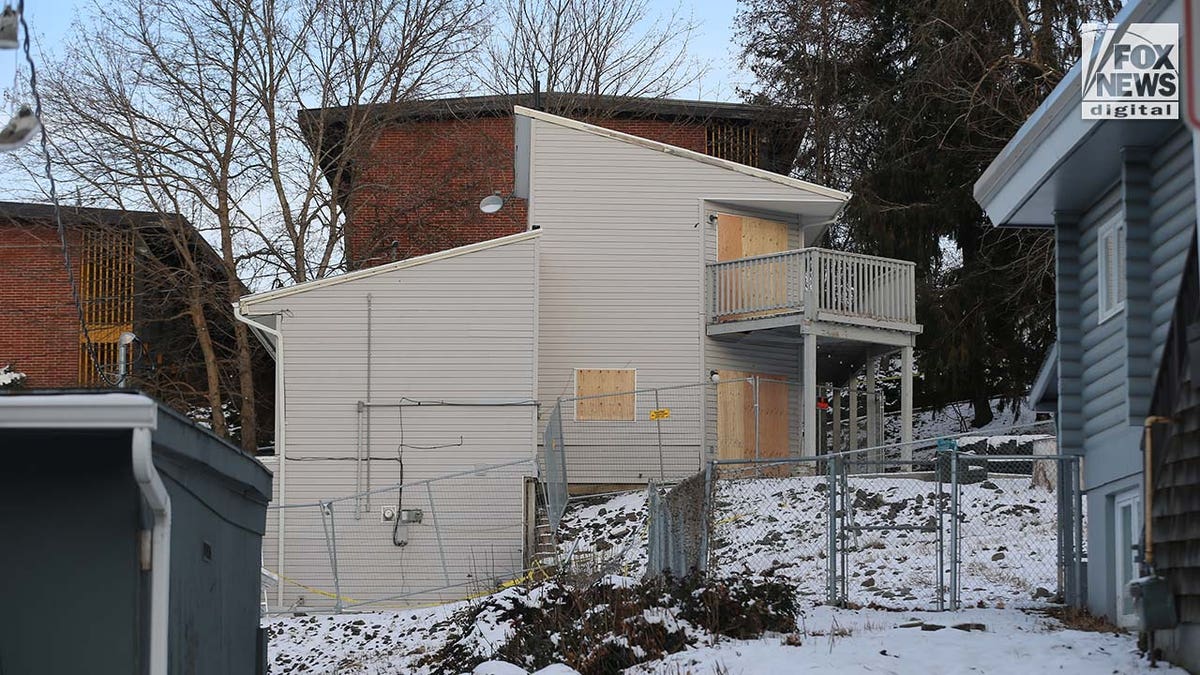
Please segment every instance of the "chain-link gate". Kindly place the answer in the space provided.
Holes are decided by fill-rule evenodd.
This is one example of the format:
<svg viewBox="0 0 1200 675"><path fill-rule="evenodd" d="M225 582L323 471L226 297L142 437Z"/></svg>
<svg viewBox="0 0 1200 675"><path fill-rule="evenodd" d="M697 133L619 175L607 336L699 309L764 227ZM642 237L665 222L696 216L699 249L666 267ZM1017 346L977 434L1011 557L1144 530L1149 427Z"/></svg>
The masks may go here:
<svg viewBox="0 0 1200 675"><path fill-rule="evenodd" d="M1080 604L1084 529L1078 457L1058 455L992 455L961 452L954 442L945 442L938 452L926 460L901 460L886 448L809 458L760 461L713 461L705 471L710 486L706 508L708 526L702 552L708 574L717 578L740 576L785 579L795 583L799 594L817 601L840 605L939 610L967 607L1028 606L1057 602Z"/></svg>

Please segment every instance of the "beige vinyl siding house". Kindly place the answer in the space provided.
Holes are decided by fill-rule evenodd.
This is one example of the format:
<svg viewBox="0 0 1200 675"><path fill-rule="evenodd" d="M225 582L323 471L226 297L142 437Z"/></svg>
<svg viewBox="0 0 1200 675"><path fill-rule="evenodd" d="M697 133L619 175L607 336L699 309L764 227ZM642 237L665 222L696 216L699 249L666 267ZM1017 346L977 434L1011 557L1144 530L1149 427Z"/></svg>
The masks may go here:
<svg viewBox="0 0 1200 675"><path fill-rule="evenodd" d="M774 250L795 250L816 242L850 196L845 193L531 110L517 108L517 194L529 198L529 224L544 232L541 251L538 379L543 415L551 410L556 399L576 396L576 369L635 369L638 390L708 381L710 371L764 375L790 382L786 414L788 446L781 454L798 451L801 431L801 348L795 343L712 339L706 335L706 266L718 260L718 220L727 215L764 219L787 227ZM637 397L635 422L579 421L570 402L562 409L569 481L573 483L641 483L660 476L657 428L647 421L655 400L649 394ZM671 479L690 474L717 453L717 395L710 388L676 394L671 425L664 425L665 475Z"/></svg>
<svg viewBox="0 0 1200 675"><path fill-rule="evenodd" d="M277 462L276 503L295 504L323 501L389 486L533 457L536 420L535 390L538 232L530 232L245 298L238 310L273 345L283 379L282 436ZM346 547L340 566L342 595L349 599L372 598L464 582L486 559L509 571L520 569L523 555L523 476L535 474L532 464L479 480L468 477L434 484L433 508L425 489L408 491L401 506L437 514L449 570L443 570L434 528L411 525L405 547L392 544L392 524L381 521L381 508L398 505L396 493L336 503L338 538ZM271 513L264 557L268 568L318 590L333 588L319 509L281 509ZM303 595L307 604L327 603L329 599L286 582L280 604L290 607ZM383 588L378 561L405 567L404 587ZM436 599L437 595L409 597L411 603ZM399 466L403 427L403 477ZM343 510L359 511L359 517L346 517ZM281 523L286 545L279 549ZM477 526L484 513L488 527Z"/></svg>
<svg viewBox="0 0 1200 675"><path fill-rule="evenodd" d="M350 505L364 516L338 529L355 528L354 566L342 574L342 595L376 597L462 581L483 558L489 579L515 572L530 552L521 547L534 524L524 477L535 475L546 418L556 408L561 414L567 480L577 492L684 478L722 451L747 457L745 397L737 400L734 421L708 382L710 370L765 375L793 382L792 387L767 391L775 456L810 454L819 361L804 369L800 354L821 344L856 354L911 348L914 326L865 314L842 336L819 314L812 291L823 279L813 245L850 197L847 193L552 115L516 108L515 196L528 200L528 232L242 299L238 310L275 352L277 363L278 504L323 501L401 482L399 449L403 446L405 482L526 458L528 469L506 482L459 480L436 505L404 491L405 508L420 508L438 517L453 564L446 570L431 527L411 526L405 547L393 546L388 526L379 520L380 497ZM329 588L321 511L282 509L272 521L266 566L311 588ZM770 277L753 296L788 300L771 310L712 315L713 285L718 279ZM904 262L871 259L883 276L862 265L862 281L876 283ZM283 579L285 606L313 592ZM475 407L396 405L404 402L476 401ZM847 299L865 297L866 287L842 281ZM669 424L651 421L651 410L670 408ZM726 292L730 302L751 301L750 293ZM713 270L718 263L740 266L732 272ZM571 402L577 394L613 395ZM373 572L399 588L383 589Z"/></svg>

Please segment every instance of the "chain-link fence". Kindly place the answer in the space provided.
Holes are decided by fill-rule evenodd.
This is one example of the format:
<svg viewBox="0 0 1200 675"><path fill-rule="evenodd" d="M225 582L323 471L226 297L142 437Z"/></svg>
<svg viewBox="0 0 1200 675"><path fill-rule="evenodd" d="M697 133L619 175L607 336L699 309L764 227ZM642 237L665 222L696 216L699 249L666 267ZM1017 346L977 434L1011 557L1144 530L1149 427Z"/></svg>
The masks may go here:
<svg viewBox="0 0 1200 675"><path fill-rule="evenodd" d="M536 463L531 459L470 470L312 502L271 506L268 513L268 531L264 541L264 596L267 612L366 610L442 603L487 593L528 575L535 505L534 484L525 479L536 474Z"/></svg>
<svg viewBox="0 0 1200 675"><path fill-rule="evenodd" d="M542 452L544 479L552 514L565 503L565 484L626 485L676 482L698 471L711 459L728 460L786 458L802 454L802 384L782 377L767 376L729 377L734 371L714 371L720 375L714 381L667 387L637 389L560 399L543 414ZM833 388L825 387L818 399L817 453L881 445L899 436L900 430L884 423L882 396L877 393L836 397L837 406L831 405Z"/></svg>
<svg viewBox="0 0 1200 675"><path fill-rule="evenodd" d="M901 459L895 447L818 457L777 460L716 460L705 469L708 492L703 558L708 574L717 577L740 576L786 579L796 584L799 593L825 603L942 610L967 606L1019 606L1053 602L1079 603L1082 588L1083 518L1079 458L1054 454L1051 447L1039 454L994 454L961 452L954 441L944 441L936 456L926 459ZM996 445L1002 448L1013 438L1004 436Z"/></svg>
<svg viewBox="0 0 1200 675"><path fill-rule="evenodd" d="M830 595L831 553L831 485L833 478L828 472L830 463L821 458L794 458L768 461L740 460L714 461L706 470L710 487L706 512L709 525L704 544L707 574L717 577L742 576L762 578L785 579L795 584L799 595L822 601Z"/></svg>

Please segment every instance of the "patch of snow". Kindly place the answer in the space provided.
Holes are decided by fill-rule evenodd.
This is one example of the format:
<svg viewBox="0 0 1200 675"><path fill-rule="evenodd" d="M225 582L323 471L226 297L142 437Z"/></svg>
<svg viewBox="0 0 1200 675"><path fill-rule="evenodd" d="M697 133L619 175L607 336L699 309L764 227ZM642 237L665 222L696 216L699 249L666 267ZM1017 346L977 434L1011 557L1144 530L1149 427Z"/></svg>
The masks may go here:
<svg viewBox="0 0 1200 675"><path fill-rule="evenodd" d="M1132 635L1067 630L1057 620L1016 610L967 610L951 613L920 612L908 613L817 608L804 617L804 630L793 636L769 636L756 640L721 640L706 646L699 646L629 669L626 673L686 673L690 675L772 673L914 673L941 675L975 672L999 675L1025 675L1033 671L1085 675L1100 673L1182 675L1187 671L1161 663L1156 669L1138 655ZM982 624L985 630L958 630L953 625ZM922 629L925 625L943 627L936 630Z"/></svg>
<svg viewBox="0 0 1200 675"><path fill-rule="evenodd" d="M528 671L525 669L507 662L501 661L487 661L476 666L472 671L472 675L528 675Z"/></svg>
<svg viewBox="0 0 1200 675"><path fill-rule="evenodd" d="M799 594L815 604L826 601L828 479L798 476L779 478L729 478L716 481L714 524L709 543L716 577L743 576L786 579L797 584ZM1057 586L1057 500L1055 494L1033 484L1030 477L994 477L990 481L960 486L961 598L964 605L1037 606L1048 602ZM937 539L938 516L936 483L910 478L851 476L848 480L850 510L843 522L868 529L851 532L845 547L848 595L853 601L902 608L935 609L938 580ZM575 562L599 551L627 577L640 577L646 570L645 546L621 546L629 530L645 531L645 493L637 491L571 505L563 518L560 551L564 556L572 551ZM950 514L941 514L942 539L950 540Z"/></svg>
<svg viewBox="0 0 1200 675"><path fill-rule="evenodd" d="M0 389L19 386L24 382L27 376L24 373L13 370L9 364L0 367Z"/></svg>
<svg viewBox="0 0 1200 675"><path fill-rule="evenodd" d="M578 671L562 663L551 665L536 671L531 675L579 675Z"/></svg>

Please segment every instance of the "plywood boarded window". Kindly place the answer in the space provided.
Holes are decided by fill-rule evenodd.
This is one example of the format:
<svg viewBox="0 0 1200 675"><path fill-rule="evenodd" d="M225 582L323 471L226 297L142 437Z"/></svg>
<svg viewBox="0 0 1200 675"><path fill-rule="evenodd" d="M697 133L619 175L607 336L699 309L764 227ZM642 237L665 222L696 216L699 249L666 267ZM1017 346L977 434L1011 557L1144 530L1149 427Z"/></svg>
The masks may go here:
<svg viewBox="0 0 1200 675"><path fill-rule="evenodd" d="M636 414L636 369L581 369L575 370L575 395L580 399L576 401L575 417L576 421L635 421Z"/></svg>

